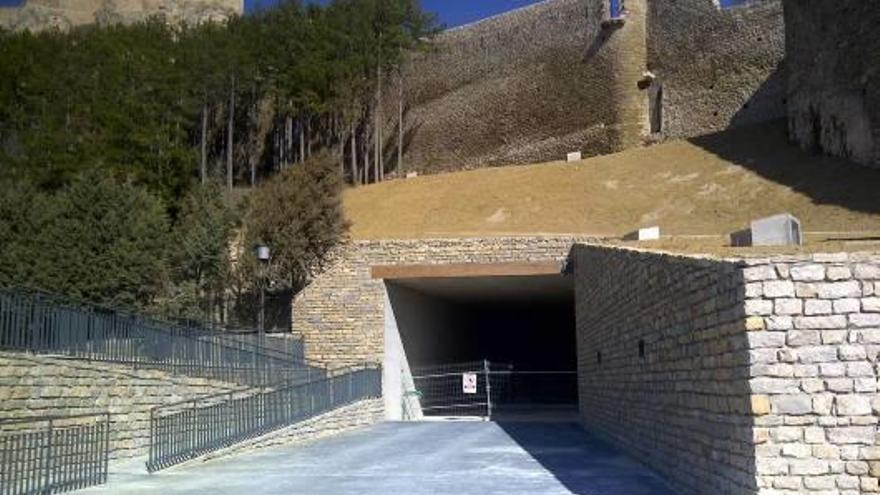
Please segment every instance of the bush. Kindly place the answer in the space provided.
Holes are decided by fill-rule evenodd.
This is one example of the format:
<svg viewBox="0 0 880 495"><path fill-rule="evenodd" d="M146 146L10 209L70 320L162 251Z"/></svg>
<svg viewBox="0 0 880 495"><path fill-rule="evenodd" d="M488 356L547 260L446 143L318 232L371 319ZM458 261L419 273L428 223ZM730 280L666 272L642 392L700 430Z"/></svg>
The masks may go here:
<svg viewBox="0 0 880 495"><path fill-rule="evenodd" d="M0 283L38 288L97 303L130 307L144 307L150 304L161 288L165 273L164 255L168 226L164 208L161 202L142 189L107 178L93 172L84 174L54 194L18 192L22 204L17 207L8 200L0 201L0 233L5 237L0 254ZM10 219L6 214L12 210L16 215Z"/></svg>

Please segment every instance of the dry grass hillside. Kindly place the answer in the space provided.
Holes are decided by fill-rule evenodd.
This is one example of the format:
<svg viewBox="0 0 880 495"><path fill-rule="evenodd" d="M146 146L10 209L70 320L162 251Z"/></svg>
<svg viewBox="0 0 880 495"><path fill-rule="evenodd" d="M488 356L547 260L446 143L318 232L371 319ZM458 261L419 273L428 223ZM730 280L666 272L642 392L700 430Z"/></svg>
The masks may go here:
<svg viewBox="0 0 880 495"><path fill-rule="evenodd" d="M486 169L393 181L346 191L345 208L352 225L352 236L357 239L448 237L550 233L573 233L615 237L643 226L660 225L664 234L689 239L708 238L710 244L721 245L724 234L747 226L749 219L788 211L799 217L813 242L835 241L840 237L858 237L865 241L880 240L880 171L851 164L842 160L808 154L787 142L784 124L779 122L687 140L676 141L589 159L571 164L556 162L526 166Z"/></svg>

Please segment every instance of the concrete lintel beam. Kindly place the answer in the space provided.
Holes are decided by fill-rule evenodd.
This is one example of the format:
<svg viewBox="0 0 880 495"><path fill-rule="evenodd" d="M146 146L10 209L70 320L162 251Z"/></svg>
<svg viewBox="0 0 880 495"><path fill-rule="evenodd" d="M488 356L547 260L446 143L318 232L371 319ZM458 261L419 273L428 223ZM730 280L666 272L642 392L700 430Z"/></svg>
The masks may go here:
<svg viewBox="0 0 880 495"><path fill-rule="evenodd" d="M472 277L534 276L543 275L560 275L562 271L562 263L556 260L546 260L542 261L480 264L481 263L447 264L380 265L371 266L371 275L373 279L443 278Z"/></svg>

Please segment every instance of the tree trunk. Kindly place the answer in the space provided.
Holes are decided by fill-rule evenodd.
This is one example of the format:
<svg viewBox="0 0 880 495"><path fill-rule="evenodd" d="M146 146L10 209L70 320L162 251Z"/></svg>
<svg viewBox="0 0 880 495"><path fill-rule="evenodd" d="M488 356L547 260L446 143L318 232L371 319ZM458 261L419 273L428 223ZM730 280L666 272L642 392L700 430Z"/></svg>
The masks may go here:
<svg viewBox="0 0 880 495"><path fill-rule="evenodd" d="M370 178L370 169L371 165L370 160L369 145L365 144L365 152L363 153L364 157L364 179L363 184L369 184ZM369 133L366 140L365 138L365 143L369 142Z"/></svg>
<svg viewBox="0 0 880 495"><path fill-rule="evenodd" d="M382 181L383 175L383 168L381 148L381 58L377 55L377 67L376 72L377 82L375 100L375 114L374 143L375 149L374 154L375 168L376 166L375 178L376 182Z"/></svg>
<svg viewBox="0 0 880 495"><path fill-rule="evenodd" d="M350 125L350 141L351 139L350 147L351 155L350 159L351 173L351 178L353 186L357 186L359 182L359 179L357 171L357 161L356 140L356 136L355 129L353 121Z"/></svg>
<svg viewBox="0 0 880 495"><path fill-rule="evenodd" d="M403 108L403 84L404 84L402 72L401 72L399 81L398 92L398 138L397 161L397 165L398 173L401 178L405 178L405 173L403 161L403 141L404 131Z"/></svg>
<svg viewBox="0 0 880 495"><path fill-rule="evenodd" d="M233 162L234 140L234 126L235 104L235 76L233 76L231 82L231 86L229 108L227 147L227 171L226 169L227 188L231 190L233 187Z"/></svg>
<svg viewBox="0 0 880 495"><path fill-rule="evenodd" d="M304 161L305 155L305 140L304 127L302 121L302 117L298 118L299 142L299 153L298 162L301 163Z"/></svg>
<svg viewBox="0 0 880 495"><path fill-rule="evenodd" d="M285 142L286 150L285 157L286 159L284 165L287 166L294 161L292 160L293 148L293 118L290 116L286 116L286 138Z"/></svg>
<svg viewBox="0 0 880 495"><path fill-rule="evenodd" d="M310 157L312 154L312 140L311 125L311 121L310 117L305 119L306 143L306 157Z"/></svg>
<svg viewBox="0 0 880 495"><path fill-rule="evenodd" d="M200 179L202 184L207 183L207 136L208 114L208 106L206 101L204 101L202 110L201 129L200 156Z"/></svg>
<svg viewBox="0 0 880 495"><path fill-rule="evenodd" d="M250 166L250 184L252 188L255 187L257 169L257 157L256 157L258 145L256 137L259 133L259 107L256 92L256 86L252 87L251 116L249 121L253 126L251 137L249 140L249 147L248 159Z"/></svg>

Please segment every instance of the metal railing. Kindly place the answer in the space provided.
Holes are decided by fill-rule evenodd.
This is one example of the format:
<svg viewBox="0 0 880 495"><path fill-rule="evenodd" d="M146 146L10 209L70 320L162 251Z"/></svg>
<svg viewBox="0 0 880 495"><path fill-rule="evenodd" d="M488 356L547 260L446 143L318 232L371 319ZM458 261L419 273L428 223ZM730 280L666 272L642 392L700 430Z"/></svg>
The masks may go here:
<svg viewBox="0 0 880 495"><path fill-rule="evenodd" d="M474 361L474 362L429 366L412 369L413 385L418 396L419 408L424 415L429 416L437 415L446 416L472 416L489 417L491 405L490 397L492 385L487 361ZM469 386L465 387L465 380L473 380Z"/></svg>
<svg viewBox="0 0 880 495"><path fill-rule="evenodd" d="M404 419L418 419L422 416L466 416L492 418L494 413L507 408L535 405L549 406L574 404L577 400L577 375L576 371L554 370L517 370L512 365L484 360L465 363L458 363L415 368L411 369L413 390L404 391L403 407Z"/></svg>
<svg viewBox="0 0 880 495"><path fill-rule="evenodd" d="M133 314L71 302L51 295L0 288L0 349L62 355L87 360L111 362L167 371L173 373L227 381L254 386L264 386L281 381L297 382L310 379L318 370L303 363L298 343L261 335L221 333L217 331L180 326Z"/></svg>
<svg viewBox="0 0 880 495"><path fill-rule="evenodd" d="M249 394L238 392L231 392L160 406L151 410L150 425L150 446L147 470L153 472L294 424L356 401L381 396L381 373L378 367L365 366L361 368L331 371L326 378L273 390Z"/></svg>
<svg viewBox="0 0 880 495"><path fill-rule="evenodd" d="M0 495L50 494L78 489L105 483L108 472L110 426L109 414L27 418L0 421Z"/></svg>

